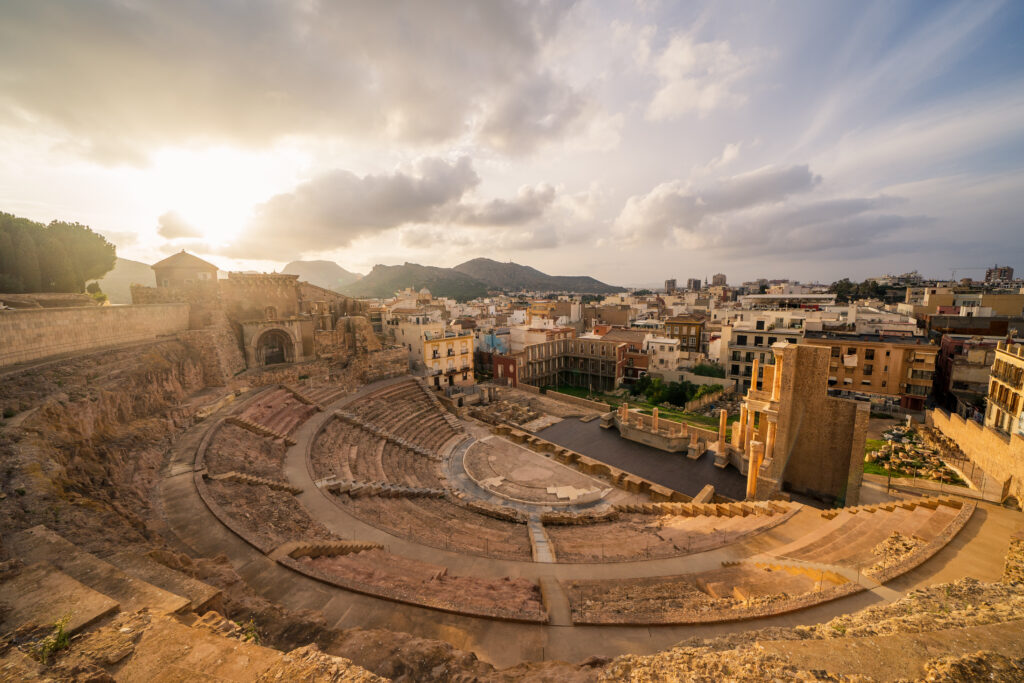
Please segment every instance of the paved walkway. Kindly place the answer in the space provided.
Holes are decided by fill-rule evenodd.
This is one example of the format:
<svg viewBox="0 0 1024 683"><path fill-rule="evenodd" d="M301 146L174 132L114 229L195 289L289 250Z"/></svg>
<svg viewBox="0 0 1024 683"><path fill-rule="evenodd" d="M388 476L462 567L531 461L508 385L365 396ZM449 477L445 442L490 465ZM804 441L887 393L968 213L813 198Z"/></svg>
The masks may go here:
<svg viewBox="0 0 1024 683"><path fill-rule="evenodd" d="M579 661L591 656L657 652L690 637L710 637L762 627L819 623L902 594L917 587L969 575L988 581L999 579L1010 534L1022 524L1022 514L983 504L956 538L922 566L888 583L885 595L867 591L793 613L754 621L687 626L571 626L564 594L552 591L548 599L554 620L548 625L516 624L440 612L353 593L300 575L272 561L219 523L198 496L189 464L205 432L220 418L241 407L231 403L214 416L189 431L176 443L164 468L158 507L169 530L180 542L181 549L206 557L223 554L250 586L269 599L291 609L318 609L333 628L359 627L388 629L444 640L500 667L544 659ZM305 489L298 497L309 512L341 537L382 542L393 552L449 567L453 574L526 576L550 588L556 579L650 576L699 571L719 566L722 560L747 558L798 537L813 524L816 511L806 509L778 527L730 547L687 557L639 562L580 565L502 561L453 553L399 539L349 516L313 486L305 455L308 442L331 412L317 413L294 433L297 445L288 450L284 471L291 482ZM392 383L388 380L356 392L358 397ZM330 407L337 407L355 398L349 396Z"/></svg>

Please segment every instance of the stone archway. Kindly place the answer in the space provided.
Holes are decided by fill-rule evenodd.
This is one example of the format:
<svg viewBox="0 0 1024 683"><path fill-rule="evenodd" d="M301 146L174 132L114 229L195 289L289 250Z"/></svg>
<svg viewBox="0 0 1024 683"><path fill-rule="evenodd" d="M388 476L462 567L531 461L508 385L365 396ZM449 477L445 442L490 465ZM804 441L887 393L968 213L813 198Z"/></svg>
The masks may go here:
<svg viewBox="0 0 1024 683"><path fill-rule="evenodd" d="M258 365L268 365L294 362L294 342L291 337L286 331L279 329L269 329L262 333L255 342L256 358Z"/></svg>

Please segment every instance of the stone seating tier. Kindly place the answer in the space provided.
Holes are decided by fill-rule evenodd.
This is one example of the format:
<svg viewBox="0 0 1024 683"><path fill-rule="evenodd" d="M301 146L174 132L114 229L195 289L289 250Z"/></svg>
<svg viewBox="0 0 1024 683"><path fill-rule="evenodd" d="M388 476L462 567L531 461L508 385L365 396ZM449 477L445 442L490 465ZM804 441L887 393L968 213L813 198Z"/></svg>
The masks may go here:
<svg viewBox="0 0 1024 683"><path fill-rule="evenodd" d="M268 438L254 433L248 429L225 421L217 428L205 452L204 465L210 473L215 474L232 471L242 472L256 476L272 478L281 478L286 447L282 441Z"/></svg>

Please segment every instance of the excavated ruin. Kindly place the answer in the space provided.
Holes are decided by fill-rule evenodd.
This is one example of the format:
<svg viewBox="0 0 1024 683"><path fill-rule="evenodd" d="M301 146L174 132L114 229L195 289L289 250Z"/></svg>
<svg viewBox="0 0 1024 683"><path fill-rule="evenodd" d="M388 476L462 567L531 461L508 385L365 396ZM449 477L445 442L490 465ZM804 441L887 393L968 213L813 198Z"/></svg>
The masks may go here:
<svg viewBox="0 0 1024 683"><path fill-rule="evenodd" d="M226 673L258 680L430 681L765 680L891 680L895 678L938 680L1020 680L1024 672L1020 651L1024 622L1024 587L1015 568L1004 583L985 584L968 578L942 584L819 625L749 630L725 637L683 643L660 654L596 658L581 662L528 662L501 670L448 643L383 629L332 629L317 610L290 610L256 593L224 556L193 557L170 528L155 492L169 462L168 453L213 409L257 386L258 378L241 376L224 387L206 387L199 353L177 341L164 341L39 363L0 376L0 450L4 477L0 481L0 624L21 609L7 587L27 585L35 575L76 585L67 572L41 569L24 544L34 538L60 538L74 546L83 563L132 559L145 566L154 585L170 570L178 583L216 588L217 597L193 601L164 615L122 599L119 612L103 606L103 596L93 596L97 617L65 645L40 658L40 646L51 636L52 623L7 631L0 642L0 679L120 680L155 666L173 667L181 652L207 646L244 655L251 668ZM208 472L221 475L252 464L260 475L274 477L282 453L253 440L250 448L232 450L231 444L214 442ZM246 505L243 485L224 479L207 482L224 503ZM355 387L365 380L365 367L357 363L332 371L334 384ZM289 519L276 523L252 522L261 533L287 537ZM340 571L358 567L358 560L305 560ZM249 438L245 429L231 424L239 443ZM935 641L948 644L943 656L933 656ZM895 538L890 544L910 553L906 540ZM501 590L525 593L518 583L508 583ZM444 580L458 588L457 577ZM1019 568L1019 555L1009 563Z"/></svg>

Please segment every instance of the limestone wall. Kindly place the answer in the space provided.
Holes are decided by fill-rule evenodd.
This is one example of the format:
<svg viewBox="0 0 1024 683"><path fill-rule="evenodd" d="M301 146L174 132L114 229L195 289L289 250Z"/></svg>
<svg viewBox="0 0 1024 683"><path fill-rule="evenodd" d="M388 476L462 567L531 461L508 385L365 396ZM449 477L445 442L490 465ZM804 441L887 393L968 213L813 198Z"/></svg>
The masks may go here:
<svg viewBox="0 0 1024 683"><path fill-rule="evenodd" d="M972 420L966 420L958 415L936 409L928 412L926 416L926 423L940 431L955 442L965 454L991 477L993 477L1003 485L1002 498L1013 496L1019 501L1024 501L1024 439L1017 435L1009 436L990 428L985 427Z"/></svg>
<svg viewBox="0 0 1024 683"><path fill-rule="evenodd" d="M1006 556L1003 581L1008 582L1024 582L1024 529L1016 531L1011 537L1010 544Z"/></svg>
<svg viewBox="0 0 1024 683"><path fill-rule="evenodd" d="M566 403L603 413L609 412L613 409L606 403L594 401L551 390L545 393L546 397ZM530 387L527 385L519 385L518 388L539 393L536 387Z"/></svg>
<svg viewBox="0 0 1024 683"><path fill-rule="evenodd" d="M0 312L0 367L44 358L60 354L94 350L119 344L150 340L165 335L171 335L189 328L189 304L171 304L33 309Z"/></svg>
<svg viewBox="0 0 1024 683"><path fill-rule="evenodd" d="M684 411L689 412L695 412L721 399L726 396L733 394L735 389L734 385L727 385L721 390L687 402L684 407ZM727 380L716 378L712 378L719 381L713 382L706 382L703 384L726 384Z"/></svg>

